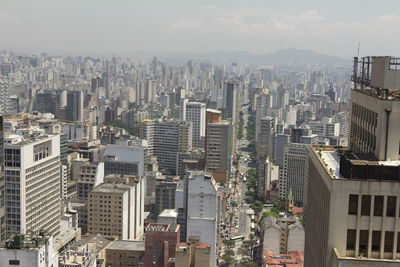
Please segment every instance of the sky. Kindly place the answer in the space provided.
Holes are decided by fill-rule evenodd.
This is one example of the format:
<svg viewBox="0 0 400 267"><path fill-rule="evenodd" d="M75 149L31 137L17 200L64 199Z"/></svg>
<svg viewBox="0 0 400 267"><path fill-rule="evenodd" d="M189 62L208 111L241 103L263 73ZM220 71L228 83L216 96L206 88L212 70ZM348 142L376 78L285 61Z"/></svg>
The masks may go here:
<svg viewBox="0 0 400 267"><path fill-rule="evenodd" d="M0 0L0 49L9 48L17 48L22 49L37 48L68 53L90 53L127 54L142 51L158 53L181 52L248 51L257 54L266 54L285 48L311 49L320 53L348 57L356 55L359 42L361 55L387 55L400 56L400 0L237 0L33 0Z"/></svg>

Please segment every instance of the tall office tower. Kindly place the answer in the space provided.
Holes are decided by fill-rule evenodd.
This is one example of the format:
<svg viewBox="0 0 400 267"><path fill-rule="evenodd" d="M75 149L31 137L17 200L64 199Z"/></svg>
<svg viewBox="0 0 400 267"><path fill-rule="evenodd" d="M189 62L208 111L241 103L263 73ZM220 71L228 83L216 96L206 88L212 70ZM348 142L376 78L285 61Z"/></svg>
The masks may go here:
<svg viewBox="0 0 400 267"><path fill-rule="evenodd" d="M333 147L312 147L309 152L310 158L307 201L305 219L306 238L305 243L305 266L315 267L324 266L398 266L400 253L400 236L398 228L400 221L400 208L399 149L400 137L399 133L400 105L399 93L400 89L400 73L398 66L399 58L383 57L366 57L361 59L355 58L353 80L354 88L351 92L351 126L349 151L338 150ZM360 65L361 73L357 72Z"/></svg>
<svg viewBox="0 0 400 267"><path fill-rule="evenodd" d="M155 120L145 122L143 126L143 134L148 143L149 149L149 155L157 157L159 168L165 173L175 173L177 164L177 152L183 152L190 151L192 147L192 125L188 122L180 122L172 120Z"/></svg>
<svg viewBox="0 0 400 267"><path fill-rule="evenodd" d="M302 206L306 201L307 186L308 168L308 152L307 145L303 144L297 144L293 143L285 145L284 150L284 160L283 167L280 171L279 184L279 198L283 200L287 200L290 192L292 194L293 198L297 205Z"/></svg>
<svg viewBox="0 0 400 267"><path fill-rule="evenodd" d="M286 108L289 104L289 91L284 89L282 89L277 91L277 96L276 103L278 108L286 109Z"/></svg>
<svg viewBox="0 0 400 267"><path fill-rule="evenodd" d="M9 82L5 77L1 77L0 75L0 114L4 114L8 113L8 108L9 90Z"/></svg>
<svg viewBox="0 0 400 267"><path fill-rule="evenodd" d="M3 121L3 115L2 117L0 113L0 242L4 241L5 239L5 189L4 170L4 142Z"/></svg>
<svg viewBox="0 0 400 267"><path fill-rule="evenodd" d="M49 113L56 114L58 101L58 95L54 92L46 92L44 93L40 93L36 94L35 101L33 105L33 110L36 111L43 113Z"/></svg>
<svg viewBox="0 0 400 267"><path fill-rule="evenodd" d="M269 116L261 118L260 123L260 131L258 135L257 142L257 158L259 159L268 157L273 160L274 152L274 137L275 133L276 121L277 120L272 117Z"/></svg>
<svg viewBox="0 0 400 267"><path fill-rule="evenodd" d="M218 186L211 175L201 171L192 171L187 173L186 181L187 183L187 196L186 200L187 216L187 237L194 236L199 237L201 241L208 243L211 247L211 261L210 266L216 267L216 254L218 238L218 229L220 221L220 210Z"/></svg>
<svg viewBox="0 0 400 267"><path fill-rule="evenodd" d="M234 81L229 82L225 82L224 86L223 97L223 118L232 122L231 141L232 139L232 151L235 152L237 151L237 141L236 143L237 135L237 129L239 121L240 104L239 103L239 83Z"/></svg>
<svg viewBox="0 0 400 267"><path fill-rule="evenodd" d="M103 184L98 185L90 192L88 201L89 205L88 218L88 232L95 234L99 233L110 236L118 236L119 239L128 240L141 240L143 236L144 218L144 183L143 179L135 176L123 175L116 175L112 174L106 176Z"/></svg>
<svg viewBox="0 0 400 267"><path fill-rule="evenodd" d="M207 126L206 153L206 171L211 172L214 178L218 182L226 182L230 176L231 158L231 126L230 122L226 121L219 121L221 122L208 123Z"/></svg>
<svg viewBox="0 0 400 267"><path fill-rule="evenodd" d="M91 93L97 93L99 88L102 87L103 87L103 79L100 77L96 77L91 79Z"/></svg>
<svg viewBox="0 0 400 267"><path fill-rule="evenodd" d="M68 91L67 98L66 118L67 120L76 121L81 121L84 119L83 116L83 91Z"/></svg>
<svg viewBox="0 0 400 267"><path fill-rule="evenodd" d="M283 167L284 159L284 148L286 144L290 143L290 135L286 134L278 134L277 136L276 134L275 141L274 154L275 162L278 166L282 168Z"/></svg>
<svg viewBox="0 0 400 267"><path fill-rule="evenodd" d="M192 122L192 144L193 148L203 148L204 146L205 133L206 123L206 104L204 103L194 102L190 102L186 104L186 121L188 121Z"/></svg>
<svg viewBox="0 0 400 267"><path fill-rule="evenodd" d="M146 82L145 99L146 103L150 103L154 102L156 95L156 81L154 80L146 80Z"/></svg>
<svg viewBox="0 0 400 267"><path fill-rule="evenodd" d="M173 179L168 179L167 177L167 180L160 183L160 184L156 185L155 196L155 214L153 215L157 216L165 209L174 209L175 207L175 193L177 186L177 181Z"/></svg>
<svg viewBox="0 0 400 267"><path fill-rule="evenodd" d="M4 153L5 165L5 197L6 219L6 235L9 236L14 233L19 233L24 234L45 231L50 235L58 234L60 223L60 179L60 135L49 135L31 136L24 138L19 135L11 134L5 137Z"/></svg>

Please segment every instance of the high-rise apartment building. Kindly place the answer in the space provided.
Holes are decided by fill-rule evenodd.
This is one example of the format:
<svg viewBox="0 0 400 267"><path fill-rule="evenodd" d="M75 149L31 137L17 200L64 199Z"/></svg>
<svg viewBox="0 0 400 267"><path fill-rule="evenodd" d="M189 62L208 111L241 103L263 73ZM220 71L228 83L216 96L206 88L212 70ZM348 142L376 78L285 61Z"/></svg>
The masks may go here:
<svg viewBox="0 0 400 267"><path fill-rule="evenodd" d="M40 231L45 231L49 234L53 235L58 234L60 223L60 202L61 198L60 185L60 135L40 135L35 137L31 136L24 138L21 135L11 134L5 137L4 151L5 173L5 197L6 219L6 234L9 236L14 233L26 234L27 233L36 233Z"/></svg>
<svg viewBox="0 0 400 267"><path fill-rule="evenodd" d="M204 242L208 243L211 247L210 257L211 259L211 266L216 266L216 257L218 237L218 232L220 220L220 211L218 186L211 174L200 171L192 171L187 173L187 207L187 237L193 236L197 236Z"/></svg>
<svg viewBox="0 0 400 267"><path fill-rule="evenodd" d="M131 176L121 175L109 175L105 177L105 183L98 185L90 192L88 201L89 205L88 210L88 232L94 234L99 233L110 236L117 236L123 240L139 240L143 237L144 217L144 183L142 178Z"/></svg>
<svg viewBox="0 0 400 267"><path fill-rule="evenodd" d="M324 266L399 266L398 259L400 255L400 234L398 228L400 221L400 209L399 148L400 138L399 131L400 107L399 88L400 72L397 67L398 59L389 57L367 57L362 59L355 58L353 81L354 85L351 97L351 117L350 150L338 150L333 147L312 147L309 152L310 158L307 201L305 219L306 240L305 245L305 266L315 267ZM361 73L357 72L360 65Z"/></svg>
<svg viewBox="0 0 400 267"><path fill-rule="evenodd" d="M291 143L284 146L284 153L283 166L280 171L279 184L279 198L286 201L291 193L293 198L297 205L302 206L305 201L307 188L308 166L308 152L307 145L303 144L299 144Z"/></svg>
<svg viewBox="0 0 400 267"><path fill-rule="evenodd" d="M177 153L190 151L192 147L192 124L189 122L180 122L172 120L167 120L165 121L159 120L153 121L145 121L143 127L143 137L148 141L149 155L157 157L159 168L166 173L175 173L177 162Z"/></svg>
<svg viewBox="0 0 400 267"><path fill-rule="evenodd" d="M204 103L194 102L190 102L186 104L186 120L191 122L192 124L192 144L193 148L202 148L204 147L204 143L206 126L206 104Z"/></svg>

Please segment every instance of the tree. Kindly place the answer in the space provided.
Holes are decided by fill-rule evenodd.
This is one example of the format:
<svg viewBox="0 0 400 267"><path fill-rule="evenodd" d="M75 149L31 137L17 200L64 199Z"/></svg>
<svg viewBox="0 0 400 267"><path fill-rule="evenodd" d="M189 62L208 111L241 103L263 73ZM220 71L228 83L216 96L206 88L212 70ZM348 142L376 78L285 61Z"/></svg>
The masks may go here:
<svg viewBox="0 0 400 267"><path fill-rule="evenodd" d="M257 175L256 169L255 168L251 168L247 171L247 175L249 176L256 177Z"/></svg>
<svg viewBox="0 0 400 267"><path fill-rule="evenodd" d="M130 127L122 121L120 120L117 120L113 121L105 123L105 125L113 126L119 128L125 129L130 135L137 136L139 135L139 127Z"/></svg>
<svg viewBox="0 0 400 267"><path fill-rule="evenodd" d="M227 239L223 241L223 243L225 246L225 252L222 258L225 263L229 265L237 263L236 262L236 260L234 258L234 253L233 248L235 245L235 241L228 239Z"/></svg>
<svg viewBox="0 0 400 267"><path fill-rule="evenodd" d="M256 201L250 205L250 208L252 208L257 216L258 216L258 214L262 211L263 207L263 203L262 202L257 200L258 201Z"/></svg>
<svg viewBox="0 0 400 267"><path fill-rule="evenodd" d="M278 215L280 214L273 211L268 211L270 212L264 212L262 215L262 216L261 220L265 218L266 217L271 216L276 217L280 216Z"/></svg>
<svg viewBox="0 0 400 267"><path fill-rule="evenodd" d="M249 239L243 241L242 244L241 249L240 247L238 251L241 256L242 256L243 260L247 262L249 260L253 260L253 251L257 244L257 240L254 234L250 234L249 237ZM246 266L245 264L244 266Z"/></svg>

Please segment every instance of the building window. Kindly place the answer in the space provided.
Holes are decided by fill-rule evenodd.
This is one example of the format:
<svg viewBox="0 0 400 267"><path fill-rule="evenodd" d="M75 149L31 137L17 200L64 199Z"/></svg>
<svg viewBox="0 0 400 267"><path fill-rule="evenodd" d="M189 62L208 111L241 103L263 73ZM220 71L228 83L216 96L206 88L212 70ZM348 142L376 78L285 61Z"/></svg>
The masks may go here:
<svg viewBox="0 0 400 267"><path fill-rule="evenodd" d="M19 260L9 260L9 265L20 265L20 264Z"/></svg>
<svg viewBox="0 0 400 267"><path fill-rule="evenodd" d="M394 232L392 232L386 231L385 233L384 250L386 252L393 252L393 246L394 236Z"/></svg>
<svg viewBox="0 0 400 267"><path fill-rule="evenodd" d="M372 243L371 247L372 251L380 251L381 232L382 231L372 231Z"/></svg>
<svg viewBox="0 0 400 267"><path fill-rule="evenodd" d="M352 195L354 194L350 195L349 196L349 201L348 210L348 214L353 215L357 215L358 209L358 195Z"/></svg>
<svg viewBox="0 0 400 267"><path fill-rule="evenodd" d="M368 216L370 215L371 201L371 196L369 195L362 195L361 211L361 215Z"/></svg>
<svg viewBox="0 0 400 267"><path fill-rule="evenodd" d="M387 207L386 216L391 217L395 217L396 205L396 197L394 196L388 196L387 203Z"/></svg>
<svg viewBox="0 0 400 267"><path fill-rule="evenodd" d="M356 234L356 230L354 230L348 229L347 232L347 240L346 249L349 250L355 250Z"/></svg>
<svg viewBox="0 0 400 267"><path fill-rule="evenodd" d="M367 255L368 243L368 230L360 230L359 247L359 254L365 256Z"/></svg>
<svg viewBox="0 0 400 267"><path fill-rule="evenodd" d="M383 216L383 207L384 197L382 196L375 196L374 207L374 216Z"/></svg>

